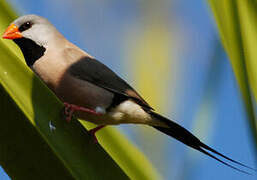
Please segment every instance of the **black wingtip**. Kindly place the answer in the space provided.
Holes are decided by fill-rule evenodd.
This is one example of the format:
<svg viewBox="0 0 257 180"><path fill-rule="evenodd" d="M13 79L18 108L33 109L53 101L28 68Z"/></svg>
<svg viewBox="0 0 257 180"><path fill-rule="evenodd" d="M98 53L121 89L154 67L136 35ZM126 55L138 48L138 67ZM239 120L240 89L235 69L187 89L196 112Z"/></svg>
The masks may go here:
<svg viewBox="0 0 257 180"><path fill-rule="evenodd" d="M205 144L201 142L200 145L200 147L212 152L213 153L214 153L226 159L227 160L239 165L243 167L247 168L256 172L257 172L257 170L253 168L242 163L232 159L224 155L213 149Z"/></svg>

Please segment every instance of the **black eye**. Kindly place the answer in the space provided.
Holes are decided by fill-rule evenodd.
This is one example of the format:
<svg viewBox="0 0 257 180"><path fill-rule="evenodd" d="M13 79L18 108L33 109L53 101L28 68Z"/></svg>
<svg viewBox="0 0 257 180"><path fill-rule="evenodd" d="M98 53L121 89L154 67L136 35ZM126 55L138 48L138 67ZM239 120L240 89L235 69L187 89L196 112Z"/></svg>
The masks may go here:
<svg viewBox="0 0 257 180"><path fill-rule="evenodd" d="M32 26L32 23L30 22L26 22L24 23L19 27L19 31L22 32L28 29Z"/></svg>

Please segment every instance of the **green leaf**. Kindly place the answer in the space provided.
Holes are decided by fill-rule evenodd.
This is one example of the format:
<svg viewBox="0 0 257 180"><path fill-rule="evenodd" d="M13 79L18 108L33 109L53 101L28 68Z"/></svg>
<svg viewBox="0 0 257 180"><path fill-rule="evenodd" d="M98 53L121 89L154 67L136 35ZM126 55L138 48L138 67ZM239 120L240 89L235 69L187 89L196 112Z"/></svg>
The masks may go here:
<svg viewBox="0 0 257 180"><path fill-rule="evenodd" d="M256 49L257 45L257 2L253 0L209 0L212 9L217 23L221 38L226 51L228 54L237 80L243 97L246 109L249 118L249 123L251 127L253 136L257 147L257 121L255 117L255 105L257 98L257 53Z"/></svg>
<svg viewBox="0 0 257 180"><path fill-rule="evenodd" d="M1 115L0 136L0 163L11 178L16 179L120 179L160 179L159 175L142 153L135 147L122 135L116 129L108 127L100 131L98 138L101 144L94 144L91 137L83 126L92 126L87 123L74 120L69 124L61 117L62 104L54 95L34 74L25 64L19 49L10 41L0 39L0 111ZM2 33L10 22L14 20L16 16L8 5L4 1L0 1L0 28Z"/></svg>

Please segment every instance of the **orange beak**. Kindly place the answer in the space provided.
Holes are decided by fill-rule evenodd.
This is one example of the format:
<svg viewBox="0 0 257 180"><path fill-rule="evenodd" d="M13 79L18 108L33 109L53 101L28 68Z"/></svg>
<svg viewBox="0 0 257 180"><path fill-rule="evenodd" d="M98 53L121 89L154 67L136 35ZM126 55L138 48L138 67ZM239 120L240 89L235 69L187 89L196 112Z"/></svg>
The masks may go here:
<svg viewBox="0 0 257 180"><path fill-rule="evenodd" d="M16 39L21 38L23 37L17 26L15 24L11 24L6 30L3 35L2 38L7 39Z"/></svg>

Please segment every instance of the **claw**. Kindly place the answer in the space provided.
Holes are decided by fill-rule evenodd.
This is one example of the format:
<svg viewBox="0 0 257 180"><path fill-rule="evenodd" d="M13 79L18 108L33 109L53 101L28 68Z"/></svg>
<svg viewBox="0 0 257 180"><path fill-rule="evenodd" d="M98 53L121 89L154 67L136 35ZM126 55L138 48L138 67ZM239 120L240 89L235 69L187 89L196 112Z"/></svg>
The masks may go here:
<svg viewBox="0 0 257 180"><path fill-rule="evenodd" d="M68 123L71 121L74 111L74 110L71 105L72 104L64 103L64 107L65 105L64 110L65 118Z"/></svg>
<svg viewBox="0 0 257 180"><path fill-rule="evenodd" d="M73 104L71 104L64 102L64 113L66 118L65 118L68 123L71 121L73 114L76 111L78 111L90 113L94 115L103 115L103 113L101 112L94 111L94 110L83 107L78 106Z"/></svg>
<svg viewBox="0 0 257 180"><path fill-rule="evenodd" d="M102 115L106 112L102 109L100 109L97 107L95 112L94 110L82 107L72 104L71 104L64 102L64 112L66 119L67 122L69 123L71 120L74 112L76 111L80 111L90 113L94 115ZM96 136L95 135L96 132L106 126L104 125L101 125L97 126L97 127L90 130L89 129L89 133L93 136L94 142L94 143L98 144L98 141Z"/></svg>

